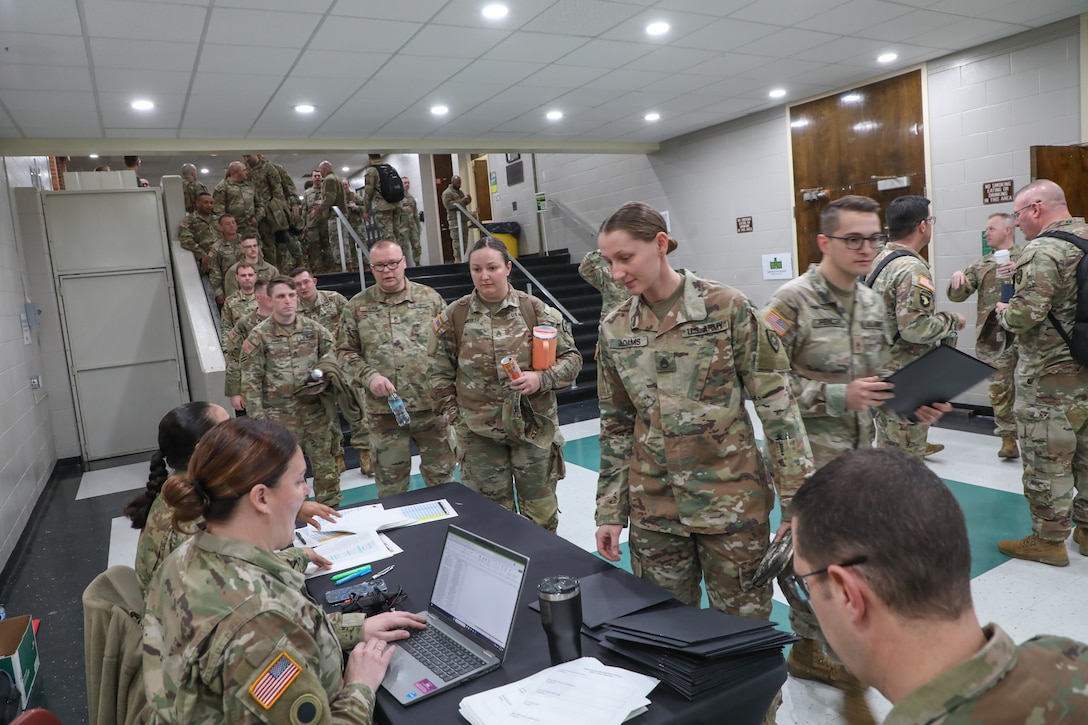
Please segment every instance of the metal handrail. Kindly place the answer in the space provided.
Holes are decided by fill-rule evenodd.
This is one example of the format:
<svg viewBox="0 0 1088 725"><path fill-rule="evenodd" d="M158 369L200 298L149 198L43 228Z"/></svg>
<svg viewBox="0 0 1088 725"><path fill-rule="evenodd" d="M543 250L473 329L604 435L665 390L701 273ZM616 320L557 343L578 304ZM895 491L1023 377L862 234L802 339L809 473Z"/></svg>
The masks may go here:
<svg viewBox="0 0 1088 725"><path fill-rule="evenodd" d="M573 324L577 325L581 322L561 304L546 286L533 275L515 258L511 257L512 262L532 284L536 286L542 294L548 298L556 309L562 314ZM486 237L492 234L458 201L455 205ZM467 260L467 254L462 256ZM465 236L461 234L462 241ZM464 251L464 243L461 247Z"/></svg>
<svg viewBox="0 0 1088 725"><path fill-rule="evenodd" d="M358 268L361 291L366 289L363 260L370 264L369 249L353 228L341 209L334 204L331 208L337 217L338 240L340 249L342 272L347 272L344 238L343 234L346 227L348 233L355 242L357 253Z"/></svg>
<svg viewBox="0 0 1088 725"><path fill-rule="evenodd" d="M548 204L555 209L564 217L571 221L585 233L589 238L595 242L598 236L598 230L591 225L578 214L572 210L560 201L556 199L548 198Z"/></svg>

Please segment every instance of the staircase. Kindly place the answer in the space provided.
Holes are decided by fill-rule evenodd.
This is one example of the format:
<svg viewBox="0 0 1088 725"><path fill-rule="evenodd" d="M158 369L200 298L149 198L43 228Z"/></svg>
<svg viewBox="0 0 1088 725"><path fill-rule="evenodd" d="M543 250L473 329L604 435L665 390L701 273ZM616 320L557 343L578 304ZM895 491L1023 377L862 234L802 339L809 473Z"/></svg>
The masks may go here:
<svg viewBox="0 0 1088 725"><path fill-rule="evenodd" d="M580 277L577 271L577 262L571 260L570 250L562 249L543 255L530 255L519 257L518 261L556 297L580 323L571 325L574 340L583 358L583 367L574 385L556 392L559 405L579 402L596 398L596 363L594 359L602 301L600 293ZM407 268L406 275L412 281L432 287L449 303L472 291L473 287L466 263L459 263ZM318 288L337 291L349 299L360 291L358 273L320 274ZM516 266L509 277L509 283L516 288L536 295L548 303L547 299L535 289L529 289L530 282ZM367 288L375 283L371 273L368 269L365 274Z"/></svg>

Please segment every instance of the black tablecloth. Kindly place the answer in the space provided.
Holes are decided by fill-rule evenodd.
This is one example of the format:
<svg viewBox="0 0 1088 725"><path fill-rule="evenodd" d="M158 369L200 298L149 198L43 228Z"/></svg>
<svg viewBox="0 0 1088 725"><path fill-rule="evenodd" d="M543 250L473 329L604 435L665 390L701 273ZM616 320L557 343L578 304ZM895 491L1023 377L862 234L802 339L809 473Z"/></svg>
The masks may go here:
<svg viewBox="0 0 1088 725"><path fill-rule="evenodd" d="M416 612L427 609L447 526L450 522L530 557L525 587L516 615L515 628L506 662L500 669L405 708L384 691L379 689L377 723L432 725L465 721L456 712L463 697L520 680L551 666L547 644L538 613L527 607L536 597L536 584L545 577L563 574L581 578L608 569L612 565L454 482L384 498L380 501L388 508L446 498L458 512L457 518L394 530L387 535L405 551L373 565L376 572L394 563L397 567L384 578L391 592L402 586L408 597L397 609ZM737 687L721 691L713 697L690 702L662 683L649 696L652 702L648 712L629 722L639 725L662 723L759 725L770 702L786 678L785 663L773 671ZM308 580L308 588L317 601L324 603L324 593L334 587L329 575ZM608 661L593 639L583 636L583 654Z"/></svg>

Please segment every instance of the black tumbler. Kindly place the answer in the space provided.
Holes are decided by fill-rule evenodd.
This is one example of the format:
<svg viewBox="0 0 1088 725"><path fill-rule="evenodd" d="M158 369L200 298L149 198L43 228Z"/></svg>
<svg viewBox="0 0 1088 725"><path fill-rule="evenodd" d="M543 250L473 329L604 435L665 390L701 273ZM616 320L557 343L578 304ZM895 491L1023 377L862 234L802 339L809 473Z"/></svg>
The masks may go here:
<svg viewBox="0 0 1088 725"><path fill-rule="evenodd" d="M581 636L582 616L580 586L578 579L567 576L554 576L543 579L538 586L541 620L547 636L551 661L553 665L581 658Z"/></svg>

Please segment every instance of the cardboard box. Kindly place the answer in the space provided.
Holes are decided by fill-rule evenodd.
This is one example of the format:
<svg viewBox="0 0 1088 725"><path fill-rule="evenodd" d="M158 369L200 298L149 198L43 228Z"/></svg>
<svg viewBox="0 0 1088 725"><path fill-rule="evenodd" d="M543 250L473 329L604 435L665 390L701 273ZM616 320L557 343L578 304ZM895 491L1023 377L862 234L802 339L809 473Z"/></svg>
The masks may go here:
<svg viewBox="0 0 1088 725"><path fill-rule="evenodd" d="M30 614L22 616L0 620L0 668L11 674L16 683L21 696L22 708L27 708L29 698L39 667L39 655Z"/></svg>

